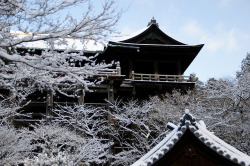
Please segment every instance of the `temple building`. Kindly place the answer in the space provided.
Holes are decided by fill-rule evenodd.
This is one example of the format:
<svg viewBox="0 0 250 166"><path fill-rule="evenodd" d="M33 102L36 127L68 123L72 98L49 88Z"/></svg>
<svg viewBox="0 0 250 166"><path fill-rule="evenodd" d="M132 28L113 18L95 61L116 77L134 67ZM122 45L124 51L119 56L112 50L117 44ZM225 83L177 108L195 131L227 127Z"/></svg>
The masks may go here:
<svg viewBox="0 0 250 166"><path fill-rule="evenodd" d="M170 37L161 30L155 19L152 19L148 24L148 26L140 31L135 35L124 40L115 42L113 41L108 42L107 46L98 58L99 62L103 61L109 63L113 61L118 64L120 71L120 78L113 81L114 91L114 96L121 98L125 97L146 98L150 95L154 95L163 94L167 92L170 92L174 89L186 90L194 88L195 83L190 76L183 76L183 74L192 62L202 48L204 44L196 45L188 45L180 42Z"/></svg>
<svg viewBox="0 0 250 166"><path fill-rule="evenodd" d="M231 146L216 136L211 132L207 130L205 124L200 122L196 122L195 117L189 113L189 110L185 110L185 113L180 122L177 126L171 124L173 131L167 135L163 140L147 153L138 160L131 166L250 166L250 157Z"/></svg>
<svg viewBox="0 0 250 166"><path fill-rule="evenodd" d="M121 41L109 41L105 47L101 48L101 44L88 39L85 44L80 42L76 39L69 37L65 39L68 45L58 46L54 49L61 51L72 45L76 46L75 51L83 51L85 56L92 56L98 54L96 61L109 63L114 62L115 66L103 71L91 78L93 80L103 78L103 82L97 85L88 87L91 91L79 94L80 97L76 98L72 98L66 97L61 94L53 94L49 91L42 92L38 91L30 96L31 101L30 104L23 108L27 112L32 112L32 110L36 110L38 112L33 113L32 119L41 118L41 114L49 115L56 104L88 104L103 105L107 104L106 100L113 102L117 99L137 99L141 100L146 99L150 96L164 94L167 92L172 92L172 90L177 89L184 91L194 88L195 84L195 80L190 76L185 76L183 75L185 71L196 57L203 46L203 44L195 45L189 45L178 41L165 34L159 27L155 19L152 19L147 26L135 34L135 35ZM28 50L32 50L34 54L41 54L41 51L46 49L46 42L42 41L35 41L37 42L24 43L24 45L17 47L19 52L24 54ZM77 87L72 91L81 91L81 87ZM23 119L17 119L17 121L23 121ZM81 65L84 65L83 61Z"/></svg>

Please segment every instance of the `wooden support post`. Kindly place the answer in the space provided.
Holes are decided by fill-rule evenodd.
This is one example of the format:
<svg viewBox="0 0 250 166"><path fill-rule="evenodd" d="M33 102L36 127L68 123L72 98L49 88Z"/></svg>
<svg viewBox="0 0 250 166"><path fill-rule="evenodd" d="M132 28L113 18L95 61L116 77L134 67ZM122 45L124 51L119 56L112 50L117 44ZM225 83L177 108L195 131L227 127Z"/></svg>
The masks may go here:
<svg viewBox="0 0 250 166"><path fill-rule="evenodd" d="M80 87L79 85L77 89L78 95L78 105L83 105L84 103L84 99L85 95L82 85L80 85Z"/></svg>
<svg viewBox="0 0 250 166"><path fill-rule="evenodd" d="M181 63L179 60L177 63L177 70L179 77L177 78L177 82L178 81L182 82L183 80L182 74L181 71Z"/></svg>
<svg viewBox="0 0 250 166"><path fill-rule="evenodd" d="M81 93L78 99L78 105L83 105L84 103L84 96L85 96L83 92L82 91L82 95Z"/></svg>
<svg viewBox="0 0 250 166"><path fill-rule="evenodd" d="M154 61L154 74L159 74L158 71L158 62L156 61Z"/></svg>
<svg viewBox="0 0 250 166"><path fill-rule="evenodd" d="M181 62L179 60L177 63L177 71L178 75L182 75L181 68Z"/></svg>
<svg viewBox="0 0 250 166"><path fill-rule="evenodd" d="M110 82L108 86L108 99L109 103L112 103L113 105L114 101L114 90L113 83L115 82L111 81ZM109 118L109 122L113 122L113 119L111 115L107 118ZM109 111L112 111L110 108L109 106Z"/></svg>
<svg viewBox="0 0 250 166"><path fill-rule="evenodd" d="M133 66L133 61L129 58L128 62L129 74L129 78L132 78L132 73L134 69Z"/></svg>
<svg viewBox="0 0 250 166"><path fill-rule="evenodd" d="M48 90L47 93L46 108L46 122L49 122L51 120L53 105L53 94L51 90Z"/></svg>
<svg viewBox="0 0 250 166"><path fill-rule="evenodd" d="M132 71L132 80L136 79L135 78L134 75L134 71Z"/></svg>
<svg viewBox="0 0 250 166"><path fill-rule="evenodd" d="M117 75L121 75L121 71L120 62L118 60L116 69Z"/></svg>
<svg viewBox="0 0 250 166"><path fill-rule="evenodd" d="M113 80L111 81L110 82L108 86L108 100L110 104L113 104L114 102L114 82ZM113 140L111 135L109 135L109 140L110 144L109 149L109 153L111 156L114 152L114 148L115 147L111 146L111 143ZM114 123L114 121L113 117L111 113L112 113L112 111L111 107L108 107L108 109L110 113L109 115L108 113L108 119L109 123ZM109 164L110 166L112 162L112 158L109 158Z"/></svg>
<svg viewBox="0 0 250 166"><path fill-rule="evenodd" d="M120 67L116 67L117 73L117 75L121 75L121 68Z"/></svg>
<svg viewBox="0 0 250 166"><path fill-rule="evenodd" d="M157 81L159 80L158 73L159 75L158 66L158 62L156 61L154 61L154 72L155 76L154 80Z"/></svg>

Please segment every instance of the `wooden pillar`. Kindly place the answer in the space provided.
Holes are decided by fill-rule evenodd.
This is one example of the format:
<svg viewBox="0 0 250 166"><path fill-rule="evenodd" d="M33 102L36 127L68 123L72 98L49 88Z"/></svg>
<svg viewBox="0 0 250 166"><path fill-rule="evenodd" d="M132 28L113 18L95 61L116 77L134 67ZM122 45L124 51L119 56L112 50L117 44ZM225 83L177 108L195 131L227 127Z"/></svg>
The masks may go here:
<svg viewBox="0 0 250 166"><path fill-rule="evenodd" d="M79 85L77 89L78 97L78 105L83 105L84 103L84 99L85 95L82 85L80 85L80 87Z"/></svg>
<svg viewBox="0 0 250 166"><path fill-rule="evenodd" d="M158 67L158 63L155 59L154 64L154 71L155 77L155 81L159 80L158 73L159 75Z"/></svg>
<svg viewBox="0 0 250 166"><path fill-rule="evenodd" d="M108 100L110 104L113 104L115 99L114 98L114 86L113 88L114 84L113 86L114 81L113 80L111 81L110 82L108 86ZM114 122L113 118L111 114L109 114L108 118L109 122L113 123ZM112 112L111 108L110 107L108 108L110 112Z"/></svg>
<svg viewBox="0 0 250 166"><path fill-rule="evenodd" d="M85 96L83 92L79 97L78 100L78 105L83 105L84 103L84 96Z"/></svg>
<svg viewBox="0 0 250 166"><path fill-rule="evenodd" d="M114 103L114 84L113 86L114 82L115 81L111 80L108 85L108 90L107 88L108 94L108 100L110 103Z"/></svg>
<svg viewBox="0 0 250 166"><path fill-rule="evenodd" d="M108 100L110 104L113 104L114 102L114 82L115 81L111 80L108 85ZM110 134L109 136L109 140L110 144L109 149L109 153L111 156L114 152L114 148L111 144L111 143L113 140L112 136ZM114 123L114 121L113 117L111 113L112 113L112 110L110 106L109 105L108 109L110 113L109 115L108 113L108 119L109 123ZM109 160L109 164L110 166L113 161L112 158L107 159Z"/></svg>
<svg viewBox="0 0 250 166"><path fill-rule="evenodd" d="M129 74L129 78L132 78L132 71L134 70L133 67L133 62L130 58L128 61Z"/></svg>
<svg viewBox="0 0 250 166"><path fill-rule="evenodd" d="M133 80L135 80L134 73L134 71L132 71L130 79L131 78Z"/></svg>
<svg viewBox="0 0 250 166"><path fill-rule="evenodd" d="M178 75L182 75L181 68L181 62L179 60L177 63L177 71Z"/></svg>
<svg viewBox="0 0 250 166"><path fill-rule="evenodd" d="M12 96L13 95L11 91L9 89L8 92L8 97L11 99L9 99L11 103L13 102L14 104L15 100L14 102ZM11 115L8 119L8 121L12 124L14 124L14 117L12 116Z"/></svg>
<svg viewBox="0 0 250 166"><path fill-rule="evenodd" d="M120 62L117 62L117 66L116 69L117 75L121 75L121 71Z"/></svg>
<svg viewBox="0 0 250 166"><path fill-rule="evenodd" d="M158 71L158 62L156 61L155 60L153 66L154 64L154 74L159 74Z"/></svg>
<svg viewBox="0 0 250 166"><path fill-rule="evenodd" d="M51 120L53 105L53 94L51 90L48 90L47 93L46 108L46 122L49 122Z"/></svg>

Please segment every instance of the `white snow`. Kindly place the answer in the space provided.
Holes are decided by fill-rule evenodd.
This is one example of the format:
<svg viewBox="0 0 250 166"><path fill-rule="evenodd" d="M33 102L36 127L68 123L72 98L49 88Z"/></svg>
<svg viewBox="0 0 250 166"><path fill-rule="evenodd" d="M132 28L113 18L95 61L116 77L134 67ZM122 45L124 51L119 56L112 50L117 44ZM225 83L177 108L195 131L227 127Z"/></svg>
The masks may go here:
<svg viewBox="0 0 250 166"><path fill-rule="evenodd" d="M150 26L146 27L145 27L129 35L124 34L126 35L123 34L122 37L121 37L116 40L117 42L120 41L127 40L136 36L142 33L147 30Z"/></svg>
<svg viewBox="0 0 250 166"><path fill-rule="evenodd" d="M49 42L53 42L54 48L54 49L59 50L68 50L68 49L76 51L98 52L99 52L104 50L104 46L105 44L95 41L91 39L78 39L71 37L66 37L65 39L61 39L53 40L51 39L46 41L42 40L29 42L25 42L21 44L20 43L17 47L23 48L34 49L47 49L50 47ZM22 32L16 31L12 31L12 33L16 35L19 39L22 39L26 37L30 37L33 35L29 34L26 34ZM39 35L35 35L34 38L44 35L46 35L47 34L43 34Z"/></svg>

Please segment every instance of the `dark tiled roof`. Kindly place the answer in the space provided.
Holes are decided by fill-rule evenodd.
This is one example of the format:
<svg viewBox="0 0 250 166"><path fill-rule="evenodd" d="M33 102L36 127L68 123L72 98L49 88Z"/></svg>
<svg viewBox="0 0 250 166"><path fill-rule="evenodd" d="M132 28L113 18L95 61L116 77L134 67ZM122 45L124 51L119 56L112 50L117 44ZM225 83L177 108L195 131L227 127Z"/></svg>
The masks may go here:
<svg viewBox="0 0 250 166"><path fill-rule="evenodd" d="M250 166L250 157L225 142L206 129L206 127L200 123L196 122L195 117L190 114L188 110L186 110L184 115L181 119L181 121L179 125L175 127L175 129L169 134L157 145L151 150L131 166L148 166L152 165L167 153L170 151L173 146L177 143L187 130L189 130L204 144L208 147L212 149L216 153L228 159L237 164L245 166Z"/></svg>

